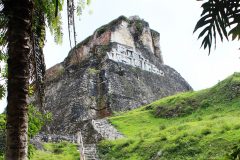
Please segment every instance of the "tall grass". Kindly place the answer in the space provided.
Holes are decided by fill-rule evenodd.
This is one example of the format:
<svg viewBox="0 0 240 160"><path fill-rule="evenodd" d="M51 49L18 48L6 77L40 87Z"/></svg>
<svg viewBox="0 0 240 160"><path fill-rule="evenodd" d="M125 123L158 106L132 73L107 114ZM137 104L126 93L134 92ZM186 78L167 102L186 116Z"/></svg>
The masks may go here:
<svg viewBox="0 0 240 160"><path fill-rule="evenodd" d="M127 137L116 141L103 141L98 145L100 153L102 159L133 160L143 160L156 159L167 160L172 159L176 160L181 159L200 159L204 160L209 159L234 159L240 152L240 98L238 89L240 85L240 75L237 73L211 88L201 91L184 93L162 99L140 108L126 113L121 113L116 116L109 119L112 124Z"/></svg>
<svg viewBox="0 0 240 160"><path fill-rule="evenodd" d="M33 156L32 160L78 160L80 159L80 155L78 150L77 149L77 145L67 142L63 142L59 143L44 143L44 150L36 150L36 152Z"/></svg>

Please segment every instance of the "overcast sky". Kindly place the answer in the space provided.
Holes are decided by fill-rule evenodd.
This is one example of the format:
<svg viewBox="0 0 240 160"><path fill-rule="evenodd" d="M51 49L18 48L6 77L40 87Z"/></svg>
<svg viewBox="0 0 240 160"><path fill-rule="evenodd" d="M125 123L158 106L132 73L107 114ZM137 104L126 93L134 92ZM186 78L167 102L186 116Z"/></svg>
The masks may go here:
<svg viewBox="0 0 240 160"><path fill-rule="evenodd" d="M240 71L240 50L238 50L240 46L240 42L226 42L224 43L218 42L217 49L208 56L207 50L200 49L201 40L197 40L197 35L192 33L196 23L200 16L201 12L201 2L197 2L196 0L182 0L184 1L174 0L169 1L165 0L92 0L91 5L85 9L80 21L78 20L76 25L77 39L78 43L94 32L94 30L120 16L120 15L124 15L128 17L134 15L138 15L146 21L149 22L150 27L160 33L160 44L165 64L170 66L177 70L188 82L195 90L198 90L210 87L235 72ZM45 60L47 69L57 63L62 62L67 55L70 48L68 39L67 22L67 16L63 13L63 45L57 45L53 42L53 38L47 31L47 37L46 44L44 48ZM2 111L6 103L2 101L0 104Z"/></svg>

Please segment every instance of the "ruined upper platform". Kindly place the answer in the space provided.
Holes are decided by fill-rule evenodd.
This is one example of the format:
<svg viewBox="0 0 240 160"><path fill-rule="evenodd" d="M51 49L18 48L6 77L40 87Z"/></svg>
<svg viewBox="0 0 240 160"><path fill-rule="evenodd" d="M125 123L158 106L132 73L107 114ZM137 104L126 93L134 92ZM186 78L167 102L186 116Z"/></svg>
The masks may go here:
<svg viewBox="0 0 240 160"><path fill-rule="evenodd" d="M95 49L99 45L108 45L112 42L115 42L133 48L133 50L137 50L140 46L140 45L147 49L152 54L159 58L159 63L163 63L160 47L160 34L154 30L150 29L149 24L145 21L137 16L135 16L128 18L124 16L120 16L120 17L101 27L96 30L93 35L87 38L76 46L76 51L72 50L70 51L68 56L65 60L65 66L73 64L80 60L81 61L91 56Z"/></svg>
<svg viewBox="0 0 240 160"><path fill-rule="evenodd" d="M71 50L68 55L63 62L56 65L51 68L47 71L47 77L56 77L58 72L64 68L66 68L72 65L80 63L85 60L89 58L95 54L98 46L108 46L113 43L117 43L128 48L135 52L140 53L144 52L145 53L142 57L147 60L153 65L155 66L159 64L163 64L163 60L160 48L160 34L156 31L150 29L149 24L145 21L137 16L134 16L127 18L125 16L121 16L107 24L102 26L96 30L93 34L84 40Z"/></svg>

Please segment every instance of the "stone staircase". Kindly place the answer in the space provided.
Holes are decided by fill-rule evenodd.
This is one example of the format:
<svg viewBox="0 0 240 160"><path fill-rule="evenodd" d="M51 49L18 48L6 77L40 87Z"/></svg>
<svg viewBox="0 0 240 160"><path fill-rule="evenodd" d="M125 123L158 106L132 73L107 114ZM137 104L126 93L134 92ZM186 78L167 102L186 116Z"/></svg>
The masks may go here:
<svg viewBox="0 0 240 160"><path fill-rule="evenodd" d="M100 119L96 120L92 120L91 122L94 129L96 131L101 135L104 139L113 140L120 138L123 138L123 135L114 128L107 120L108 119ZM77 142L79 146L80 156L80 160L99 160L98 156L97 155L97 149L96 144L87 144L83 142L82 135L80 131L77 134Z"/></svg>
<svg viewBox="0 0 240 160"><path fill-rule="evenodd" d="M98 160L97 153L96 144L85 144L84 147L84 151L85 159L83 160Z"/></svg>
<svg viewBox="0 0 240 160"><path fill-rule="evenodd" d="M108 122L107 119L100 119L96 120L92 120L92 123L93 127L104 139L113 140L125 137L121 134L121 133L117 131L117 129Z"/></svg>
<svg viewBox="0 0 240 160"><path fill-rule="evenodd" d="M99 160L98 155L97 157L97 153L96 144L84 144L83 141L81 132L78 132L77 135L77 142L79 146L80 158L80 160Z"/></svg>

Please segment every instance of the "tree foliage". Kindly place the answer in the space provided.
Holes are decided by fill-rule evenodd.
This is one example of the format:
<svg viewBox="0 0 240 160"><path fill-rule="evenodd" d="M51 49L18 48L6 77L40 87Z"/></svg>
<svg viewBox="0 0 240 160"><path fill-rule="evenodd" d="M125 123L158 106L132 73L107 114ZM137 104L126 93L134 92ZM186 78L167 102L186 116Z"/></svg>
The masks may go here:
<svg viewBox="0 0 240 160"><path fill-rule="evenodd" d="M31 104L29 104L28 107L28 114L29 118L28 131L29 138L32 138L41 130L42 126L43 126L51 121L52 117L52 114L49 112L42 114L44 113L42 113L35 107Z"/></svg>
<svg viewBox="0 0 240 160"><path fill-rule="evenodd" d="M236 39L240 40L240 1L238 0L199 0L204 2L201 6L203 10L200 18L195 27L194 32L198 31L196 30L201 30L199 34L198 38L203 38L202 41L201 47L204 47L204 49L208 48L209 54L210 54L213 44L212 46L213 42L215 48L216 46L217 37L219 36L222 42L224 39L228 40L228 37L231 36L232 40Z"/></svg>
<svg viewBox="0 0 240 160"><path fill-rule="evenodd" d="M40 48L37 50L35 49L30 57L30 62L31 82L33 82L37 85L36 87L37 89L42 88L45 70L44 59L41 59L41 62L36 59L36 54L43 56L42 49L44 46L46 34L46 27L49 28L50 32L54 37L54 39L57 44L61 44L63 35L62 30L62 18L61 13L63 9L64 0L34 0L34 12L32 25L33 37L33 48ZM7 22L8 18L4 14L3 10L4 8L3 4L3 0L0 0L0 99L5 96L6 90L7 67L6 63L7 59L7 47L6 49L7 43L6 35L7 29ZM73 32L74 43L76 46L76 40L75 23L74 19L75 15L81 16L85 6L90 4L90 0L78 0L77 2L73 0L66 0L65 3L67 2L67 13L69 20L68 19L69 31L69 37L70 45L72 48L71 39L71 32ZM41 80L36 76L41 75ZM41 69L37 71L37 67ZM42 90L38 92L43 92ZM38 51L39 53L35 53Z"/></svg>
<svg viewBox="0 0 240 160"><path fill-rule="evenodd" d="M47 113L45 114L41 113L38 109L31 104L28 107L29 122L28 125L28 134L31 139L34 135L36 135L41 130L42 126L50 121L51 121L51 113ZM5 150L6 132L6 115L7 114L4 113L0 114L0 159L4 156ZM28 151L31 152L31 150Z"/></svg>
<svg viewBox="0 0 240 160"><path fill-rule="evenodd" d="M6 62L7 58L6 54L5 50L6 52L6 19L2 11L3 9L2 0L0 0L0 100L5 96L6 90Z"/></svg>
<svg viewBox="0 0 240 160"><path fill-rule="evenodd" d="M60 12L62 9L63 0L20 0L16 1L10 0L0 0L0 46L1 51L0 54L2 58L5 54L8 58L7 62L8 64L8 84L7 88L8 92L7 121L7 144L6 159L26 159L27 147L26 138L27 140L27 128L28 124L27 117L27 93L29 82L35 85L41 105L42 106L44 99L44 82L45 66L43 52L42 47L43 49L45 38L45 28L48 27L54 36L57 43L61 43L62 36L61 23L61 17ZM68 17L70 14L72 20L70 24L73 26L74 30L75 45L76 43L74 15L76 9L74 0L67 0L68 4L71 3L71 10L68 5ZM0 86L1 94L2 96L4 92L4 88ZM34 131L37 128L33 128ZM84 0L79 0L84 2Z"/></svg>
<svg viewBox="0 0 240 160"><path fill-rule="evenodd" d="M7 70L7 64L6 66L5 61L4 59L1 67L0 65L0 100L5 96L6 92L6 84ZM1 59L0 62L1 64Z"/></svg>

